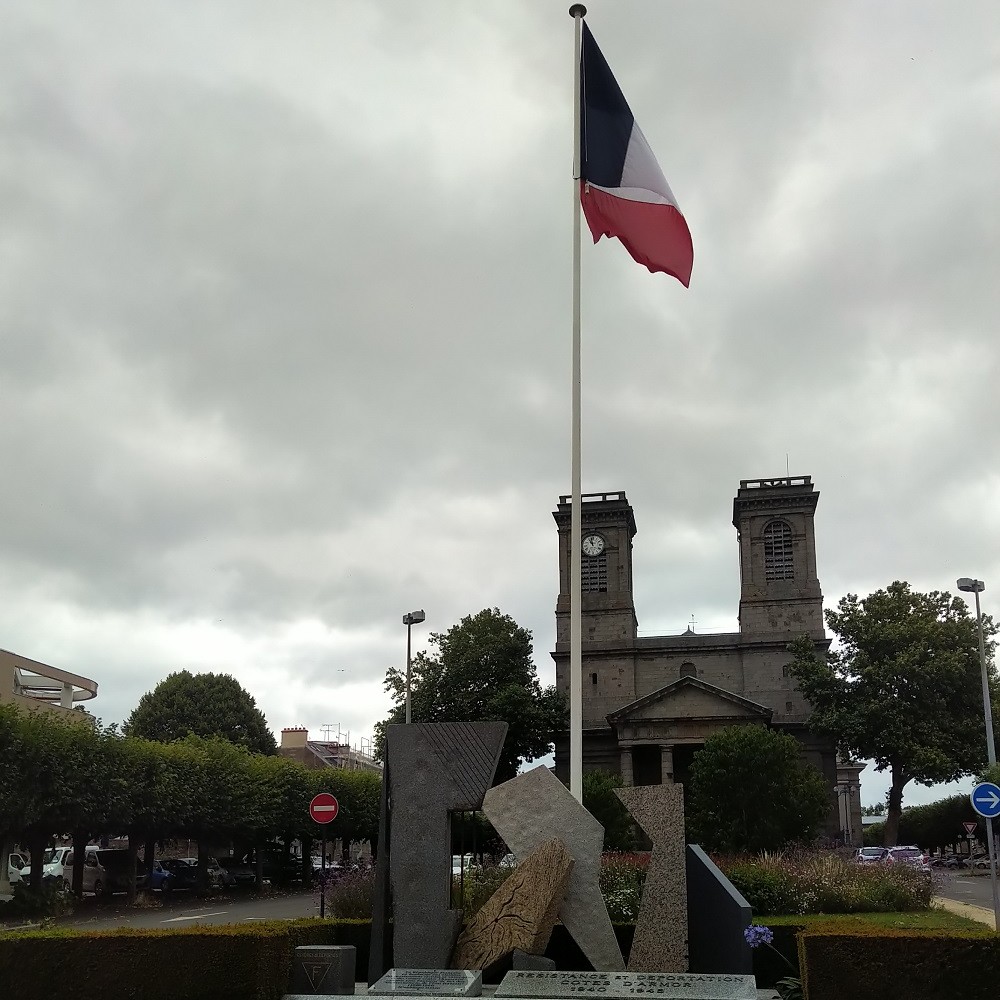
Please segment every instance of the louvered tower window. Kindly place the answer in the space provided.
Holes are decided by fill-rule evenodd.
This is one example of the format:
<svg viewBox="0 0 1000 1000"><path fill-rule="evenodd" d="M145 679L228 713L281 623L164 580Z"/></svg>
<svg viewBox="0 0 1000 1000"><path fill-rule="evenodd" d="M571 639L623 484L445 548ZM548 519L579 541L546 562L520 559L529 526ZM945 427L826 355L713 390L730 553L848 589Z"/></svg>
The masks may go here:
<svg viewBox="0 0 1000 1000"><path fill-rule="evenodd" d="M581 586L583 592L607 592L607 556L605 551L599 555L592 557L584 556L582 560L581 575Z"/></svg>
<svg viewBox="0 0 1000 1000"><path fill-rule="evenodd" d="M781 520L775 520L768 523L763 531L765 575L766 581L790 580L794 578L792 531L788 524Z"/></svg>

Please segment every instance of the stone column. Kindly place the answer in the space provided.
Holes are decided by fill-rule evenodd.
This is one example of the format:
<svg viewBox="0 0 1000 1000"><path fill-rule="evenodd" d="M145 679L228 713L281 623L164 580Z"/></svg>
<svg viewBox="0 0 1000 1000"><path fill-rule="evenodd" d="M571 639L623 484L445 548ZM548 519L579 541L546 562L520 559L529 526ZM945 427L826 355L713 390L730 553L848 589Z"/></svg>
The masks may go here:
<svg viewBox="0 0 1000 1000"><path fill-rule="evenodd" d="M672 746L661 746L661 784L672 784L674 781L674 772Z"/></svg>
<svg viewBox="0 0 1000 1000"><path fill-rule="evenodd" d="M631 748L623 748L621 751L621 776L623 786L630 787L634 785L632 752Z"/></svg>

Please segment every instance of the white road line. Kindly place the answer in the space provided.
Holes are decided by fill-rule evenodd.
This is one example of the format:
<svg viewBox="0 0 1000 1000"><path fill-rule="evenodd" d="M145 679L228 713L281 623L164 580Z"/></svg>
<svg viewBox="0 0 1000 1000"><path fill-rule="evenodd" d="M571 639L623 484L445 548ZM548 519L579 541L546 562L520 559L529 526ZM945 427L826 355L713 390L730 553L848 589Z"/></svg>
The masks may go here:
<svg viewBox="0 0 1000 1000"><path fill-rule="evenodd" d="M162 923L190 920L194 920L219 915L224 915L230 911L215 911L217 912L204 913L188 916L182 916L161 921Z"/></svg>

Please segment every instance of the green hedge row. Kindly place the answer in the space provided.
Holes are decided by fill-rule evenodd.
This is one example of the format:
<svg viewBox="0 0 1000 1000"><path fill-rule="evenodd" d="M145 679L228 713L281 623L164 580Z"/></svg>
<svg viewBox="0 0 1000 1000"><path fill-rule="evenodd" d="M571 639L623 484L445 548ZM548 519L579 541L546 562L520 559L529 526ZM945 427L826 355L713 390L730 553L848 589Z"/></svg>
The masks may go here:
<svg viewBox="0 0 1000 1000"><path fill-rule="evenodd" d="M870 931L807 930L799 936L799 962L807 1000L883 1000L887 997L898 997L907 1000L984 1000L998 995L997 986L1000 981L1000 936L984 927L983 931L908 931L874 928Z"/></svg>
<svg viewBox="0 0 1000 1000"><path fill-rule="evenodd" d="M225 926L201 926L175 930L126 928L102 933L56 929L0 934L0 996L29 1000L49 1000L53 997L72 996L74 1000L279 1000L288 988L293 948L305 944L355 944L360 965L367 965L370 924L360 921L330 922L311 918L294 921L259 922Z"/></svg>

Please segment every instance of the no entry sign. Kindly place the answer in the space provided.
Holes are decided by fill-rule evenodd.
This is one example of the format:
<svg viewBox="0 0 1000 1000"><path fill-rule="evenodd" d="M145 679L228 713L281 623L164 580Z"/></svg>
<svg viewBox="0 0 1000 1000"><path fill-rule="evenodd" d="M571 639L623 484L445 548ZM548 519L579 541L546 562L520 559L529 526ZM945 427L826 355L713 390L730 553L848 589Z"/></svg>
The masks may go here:
<svg viewBox="0 0 1000 1000"><path fill-rule="evenodd" d="M326 824L332 822L336 817L339 811L339 803L331 793L321 792L311 800L309 808L310 817L319 824Z"/></svg>

